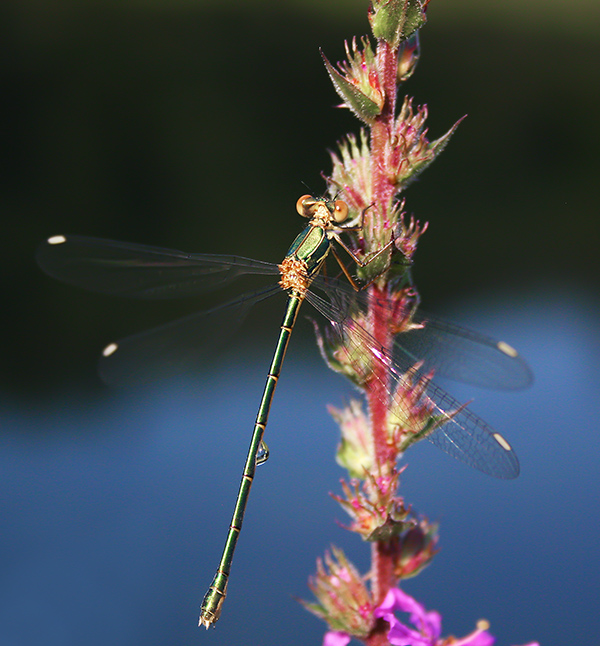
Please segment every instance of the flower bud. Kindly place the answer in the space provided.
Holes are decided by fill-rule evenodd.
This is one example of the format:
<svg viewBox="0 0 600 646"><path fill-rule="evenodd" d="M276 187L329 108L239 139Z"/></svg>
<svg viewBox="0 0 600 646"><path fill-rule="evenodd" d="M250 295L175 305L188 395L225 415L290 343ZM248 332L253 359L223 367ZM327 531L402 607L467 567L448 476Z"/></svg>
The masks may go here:
<svg viewBox="0 0 600 646"><path fill-rule="evenodd" d="M384 39L391 47L397 47L399 43L407 39L426 23L426 9L429 0L373 0L369 8L368 16L374 36L378 39Z"/></svg>
<svg viewBox="0 0 600 646"><path fill-rule="evenodd" d="M317 559L317 574L309 579L309 585L318 602L301 602L306 609L327 622L331 630L346 633L359 639L365 638L372 630L374 623L373 613L374 607L370 593L365 584L363 578L352 564L345 556L342 550L332 547L332 555L325 553L324 564L321 559Z"/></svg>
<svg viewBox="0 0 600 646"><path fill-rule="evenodd" d="M439 537L437 524L430 524L423 518L419 523L409 529L406 533L399 537L397 554L394 560L394 575L399 579L406 579L417 575L432 561L433 557L439 550L437 546Z"/></svg>
<svg viewBox="0 0 600 646"><path fill-rule="evenodd" d="M414 526L415 521L409 518L410 510L404 506L403 498L396 496L400 472L394 469L389 476L376 476L369 474L361 486L357 480L353 480L348 484L342 481L345 498L335 495L331 495L350 516L352 521L348 529L361 535L364 541L389 541Z"/></svg>

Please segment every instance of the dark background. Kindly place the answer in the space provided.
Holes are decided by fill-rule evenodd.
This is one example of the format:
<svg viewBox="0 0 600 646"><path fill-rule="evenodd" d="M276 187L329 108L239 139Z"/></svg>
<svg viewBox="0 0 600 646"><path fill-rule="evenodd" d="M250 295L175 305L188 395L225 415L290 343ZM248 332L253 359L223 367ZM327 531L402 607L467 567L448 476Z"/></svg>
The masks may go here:
<svg viewBox="0 0 600 646"><path fill-rule="evenodd" d="M54 387L90 367L90 349L116 334L140 329L157 310L119 302L119 321L107 300L69 290L41 277L31 258L39 241L56 233L78 233L196 251L226 252L278 262L301 225L292 206L308 185L322 191L321 170L331 170L326 150L359 124L347 111L331 109L338 101L320 61L318 46L334 61L343 57L343 40L368 31L363 3L339 4L339 15L320 14L302 5L284 10L276 3L217 12L203 5L101 7L55 3L51 7L4 3L2 69L0 203L9 233L4 245L5 339L1 375L4 388L19 394ZM417 72L404 88L419 103L428 103L430 136L436 139L464 114L469 113L440 160L407 193L407 209L431 226L416 256L415 278L430 309L461 294L484 294L497 287L516 291L542 283L550 287L572 282L598 292L597 245L600 227L597 215L600 135L598 77L600 38L536 20L533 8L524 25L500 21L499 16L438 14L434 3L422 35L423 57Z"/></svg>
<svg viewBox="0 0 600 646"><path fill-rule="evenodd" d="M4 225L1 280L4 305L1 352L4 539L0 547L0 645L69 644L318 643L323 627L292 602L291 595L308 597L304 580L329 542L341 543L366 571L366 548L331 523L343 516L326 497L342 473L332 460L337 434L323 409L327 402L341 403L342 385L320 366L308 332L294 340L271 418L273 457L257 481L223 619L214 633L195 632L195 615L219 551L280 313L266 305L248 325L248 334L194 382L129 394L107 391L94 374L97 353L109 341L212 303L215 299L158 305L115 300L63 286L42 275L33 260L36 246L51 234L72 233L278 261L301 226L293 205L307 185L323 191L320 171L330 171L327 149L359 123L346 111L332 109L338 101L319 58L320 46L333 62L343 57L343 40L367 32L366 2L245 3L217 9L205 3L133 3L5 2L0 9L0 204ZM420 510L441 522L443 551L435 565L406 588L444 615L445 633L466 634L481 615L491 620L500 645L538 639L545 644L592 643L598 630L598 450L597 413L600 337L598 333L598 224L600 11L594 3L480 3L431 1L418 71L403 89L429 107L431 139L468 113L443 155L407 192L407 210L430 225L416 256L415 277L427 308L509 340L530 360L538 381L528 394L477 393L475 409L506 433L521 457L523 475L514 483L497 483L418 446L407 475L406 495ZM448 385L454 395L469 401L474 392Z"/></svg>

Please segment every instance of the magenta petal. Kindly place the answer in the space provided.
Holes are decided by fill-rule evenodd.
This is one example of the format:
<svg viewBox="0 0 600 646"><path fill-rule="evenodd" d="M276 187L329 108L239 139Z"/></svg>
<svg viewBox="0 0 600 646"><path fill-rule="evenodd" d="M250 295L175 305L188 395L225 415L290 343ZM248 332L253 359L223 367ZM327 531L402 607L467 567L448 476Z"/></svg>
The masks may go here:
<svg viewBox="0 0 600 646"><path fill-rule="evenodd" d="M323 646L347 646L351 640L351 637L346 633L338 631L329 631L325 634L323 642Z"/></svg>
<svg viewBox="0 0 600 646"><path fill-rule="evenodd" d="M484 631L476 636L471 642L468 646L493 646L496 640L490 633Z"/></svg>
<svg viewBox="0 0 600 646"><path fill-rule="evenodd" d="M393 614L388 614L384 617L390 624L390 628L387 635L389 643L393 646L435 646L436 640L432 641L429 637L418 632L412 629L401 622Z"/></svg>
<svg viewBox="0 0 600 646"><path fill-rule="evenodd" d="M417 623L415 615L411 615L411 621L416 625L424 632L428 633L433 639L433 641L437 641L441 634L441 615L436 611L431 611L426 613L421 619L422 623Z"/></svg>
<svg viewBox="0 0 600 646"><path fill-rule="evenodd" d="M395 597L391 588L387 594L380 606L376 607L374 611L374 617L382 617L386 615L393 614L395 607Z"/></svg>
<svg viewBox="0 0 600 646"><path fill-rule="evenodd" d="M375 617L382 617L391 624L393 624L389 617L393 617L393 611L399 611L409 613L410 617L410 622L429 638L428 643L435 644L441 633L441 615L435 611L427 612L424 607L409 595L397 588L392 588L388 592L383 602L375 611Z"/></svg>
<svg viewBox="0 0 600 646"><path fill-rule="evenodd" d="M409 628L393 617L394 621L391 626L387 636L389 643L393 646L435 646L435 642L423 637L420 633Z"/></svg>
<svg viewBox="0 0 600 646"><path fill-rule="evenodd" d="M421 615L425 615L425 608L418 603L414 598L397 588L391 588L388 592L383 602L375 611L375 616L380 617L386 614L392 613L397 610L410 613L416 613Z"/></svg>
<svg viewBox="0 0 600 646"><path fill-rule="evenodd" d="M460 639L456 641L456 646L493 646L496 640L491 634L484 630L477 630L465 637Z"/></svg>

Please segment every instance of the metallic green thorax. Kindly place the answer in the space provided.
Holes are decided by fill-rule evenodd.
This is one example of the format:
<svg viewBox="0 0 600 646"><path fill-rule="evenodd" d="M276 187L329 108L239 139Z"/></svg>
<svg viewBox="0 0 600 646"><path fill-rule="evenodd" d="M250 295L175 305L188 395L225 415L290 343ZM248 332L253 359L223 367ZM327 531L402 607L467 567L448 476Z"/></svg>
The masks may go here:
<svg viewBox="0 0 600 646"><path fill-rule="evenodd" d="M209 626L218 620L225 597L232 559L241 528L248 499L257 464L262 461L257 460L261 446L271 404L293 327L307 288L320 269L330 250L330 242L326 228L312 221L296 238L288 251L284 260L280 266L282 287L288 289L289 295L279 335L260 404L248 452L232 519L222 556L216 573L212 583L202 602L199 625ZM291 268L289 273L287 267Z"/></svg>
<svg viewBox="0 0 600 646"><path fill-rule="evenodd" d="M330 241L324 228L310 224L297 236L286 254L286 258L294 257L306 263L307 277L309 281L317 273L328 254L330 249Z"/></svg>

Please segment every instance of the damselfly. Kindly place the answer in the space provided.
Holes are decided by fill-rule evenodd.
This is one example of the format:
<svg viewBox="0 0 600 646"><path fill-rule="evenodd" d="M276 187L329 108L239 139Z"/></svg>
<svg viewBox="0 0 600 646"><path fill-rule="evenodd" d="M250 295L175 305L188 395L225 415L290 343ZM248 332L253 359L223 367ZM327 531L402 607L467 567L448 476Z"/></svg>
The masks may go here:
<svg viewBox="0 0 600 646"><path fill-rule="evenodd" d="M67 283L110 294L148 299L164 299L193 295L219 288L246 274L278 276L278 283L242 296L222 305L106 346L100 360L100 372L105 381L112 383L151 378L156 350L194 360L194 349L211 347L215 333L225 334L255 304L283 290L287 293L287 303L273 357L262 396L223 553L214 578L201 606L200 624L208 627L218 620L226 594L231 565L256 468L269 457L263 435L287 346L302 302L306 299L328 320L330 336L337 338L357 354L371 352L370 360L379 362L400 381L412 369L424 374L434 369L434 373L488 388L519 389L531 383L531 374L525 362L510 345L451 324L415 313L411 319L421 327L400 335L392 348L378 347L372 336L355 319L356 308L368 306L368 297L346 284L319 274L330 251L337 257L332 242L339 242L360 266L366 266L379 252L365 261L359 260L340 238L348 212L345 202L301 196L296 210L310 222L295 239L280 265L228 255L190 254L160 248L78 236L53 236L38 249L37 260L46 273ZM482 420L431 381L424 396L445 422L426 437L452 456L488 474L500 478L515 478L519 472L518 460L507 441ZM394 398L393 388L386 388L385 397Z"/></svg>

